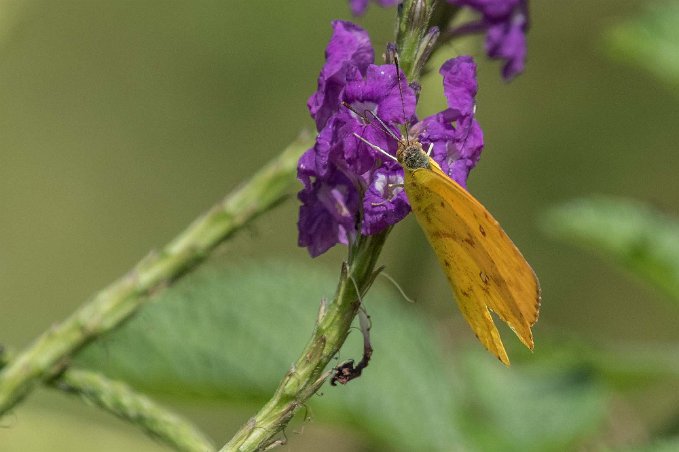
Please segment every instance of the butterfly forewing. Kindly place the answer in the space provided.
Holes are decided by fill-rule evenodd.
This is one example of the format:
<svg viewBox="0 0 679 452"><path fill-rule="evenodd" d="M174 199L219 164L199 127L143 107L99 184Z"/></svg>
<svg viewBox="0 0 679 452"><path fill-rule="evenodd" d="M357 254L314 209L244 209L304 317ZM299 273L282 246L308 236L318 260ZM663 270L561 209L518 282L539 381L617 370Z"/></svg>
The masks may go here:
<svg viewBox="0 0 679 452"><path fill-rule="evenodd" d="M443 173L432 159L429 167L405 171L405 189L414 212L440 262L452 287L461 310L480 341L505 364L509 363L505 350L488 309L492 310L511 327L524 344L532 350L533 340L530 327L537 319L539 307L539 285L532 269L497 222L483 206L465 190Z"/></svg>
<svg viewBox="0 0 679 452"><path fill-rule="evenodd" d="M510 297L499 300L493 298L489 307L514 328L518 320L516 313L515 307L519 310L524 320L531 326L536 322L539 314L540 292L539 282L533 270L517 248L498 223L479 201L441 171L438 165L432 165L431 190L445 197L450 196L453 209L469 225L470 233L489 255L500 277L498 283L510 292ZM498 302L504 299L508 302L508 307Z"/></svg>

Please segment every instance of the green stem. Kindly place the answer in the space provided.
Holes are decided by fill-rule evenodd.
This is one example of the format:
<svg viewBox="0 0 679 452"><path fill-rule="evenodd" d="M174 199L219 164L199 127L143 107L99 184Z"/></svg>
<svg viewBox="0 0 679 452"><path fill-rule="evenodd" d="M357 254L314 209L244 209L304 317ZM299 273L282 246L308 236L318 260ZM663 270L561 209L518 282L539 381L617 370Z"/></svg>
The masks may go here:
<svg viewBox="0 0 679 452"><path fill-rule="evenodd" d="M190 452L201 452L212 451L216 448L207 437L188 421L160 406L147 397L136 392L124 383L110 380L103 376L94 372L74 369L68 369L51 383L55 387L61 390L78 395L87 401L139 427L151 436L170 446L176 450Z"/></svg>
<svg viewBox="0 0 679 452"><path fill-rule="evenodd" d="M409 82L413 82L419 79L419 72L422 68L424 62L418 62L418 54L422 52L423 39L428 32L430 20L432 15L434 0L405 0L399 8L400 13L397 18L397 23L396 42L400 58L401 68L405 74Z"/></svg>
<svg viewBox="0 0 679 452"><path fill-rule="evenodd" d="M351 324L359 309L362 297L368 290L380 270L375 271L375 265L389 231L368 237L361 236L352 249L349 262L343 265L335 297L329 305L322 305L312 337L298 359L284 377L274 395L264 407L239 430L220 451L256 451L277 443L272 438L285 428L296 412L324 383L329 373L323 371L346 340Z"/></svg>
<svg viewBox="0 0 679 452"><path fill-rule="evenodd" d="M251 220L268 210L291 194L297 185L294 176L297 159L309 145L306 139L299 139L288 147L281 155L260 170L254 177L196 220L184 231L159 252L152 253L137 264L129 273L113 283L63 321L44 333L14 359L5 366L0 373L0 415L8 411L26 394L36 382L47 379L62 370L68 357L98 336L118 326L147 302L151 295L174 281L206 258L212 250Z"/></svg>

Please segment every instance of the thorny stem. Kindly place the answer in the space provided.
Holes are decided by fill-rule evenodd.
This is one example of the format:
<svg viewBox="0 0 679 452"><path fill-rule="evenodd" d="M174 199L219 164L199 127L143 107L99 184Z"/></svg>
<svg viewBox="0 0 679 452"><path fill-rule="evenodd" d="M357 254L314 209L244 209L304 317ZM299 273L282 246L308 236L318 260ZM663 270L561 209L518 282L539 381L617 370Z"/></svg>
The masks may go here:
<svg viewBox="0 0 679 452"><path fill-rule="evenodd" d="M79 396L85 400L139 427L152 437L179 451L190 452L203 452L212 451L216 448L208 438L188 421L162 407L147 397L136 392L127 385L121 382L110 380L96 372L74 369L68 369L49 384L60 390Z"/></svg>
<svg viewBox="0 0 679 452"><path fill-rule="evenodd" d="M374 270L379 256L390 229L372 236L362 236L350 247L348 262L343 263L335 297L329 305L322 304L312 337L297 360L283 378L273 396L261 410L243 426L223 448L220 452L234 452L257 451L283 444L285 440L274 440L275 436L284 429L295 413L323 384L331 373L324 370L334 355L339 351L347 336L352 323L359 310L363 297L381 269ZM417 61L418 55L429 57L430 53L420 51L423 39L429 30L429 22L432 16L433 0L405 0L399 8L397 19L397 46L402 67L410 82L417 80L424 62Z"/></svg>
<svg viewBox="0 0 679 452"><path fill-rule="evenodd" d="M274 395L264 407L240 429L220 451L247 451L260 450L275 442L272 438L285 427L297 410L319 389L329 375L324 369L346 340L351 324L361 305L360 302L381 269L375 270L377 260L389 230L373 236L360 236L353 248L348 263L343 264L335 297L328 305L322 304L312 337L297 360L284 377Z"/></svg>
<svg viewBox="0 0 679 452"><path fill-rule="evenodd" d="M65 320L46 331L14 359L7 363L0 372L0 416L12 408L37 382L47 380L64 369L70 356L86 344L102 334L117 327L146 303L153 294L170 284L201 262L221 243L254 218L273 207L293 192L297 184L294 177L296 161L309 144L306 139L301 138L292 144L279 156L260 170L255 176L191 224L188 228L162 249L149 255L141 261L127 274L100 292Z"/></svg>

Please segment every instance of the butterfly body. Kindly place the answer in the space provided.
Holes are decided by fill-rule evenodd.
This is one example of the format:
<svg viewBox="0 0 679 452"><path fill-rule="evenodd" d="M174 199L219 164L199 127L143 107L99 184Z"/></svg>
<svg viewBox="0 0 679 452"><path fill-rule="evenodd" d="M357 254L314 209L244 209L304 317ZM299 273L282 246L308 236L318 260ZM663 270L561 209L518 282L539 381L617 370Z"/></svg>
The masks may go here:
<svg viewBox="0 0 679 452"><path fill-rule="evenodd" d="M501 361L509 366L509 360L498 331L490 314L490 309L513 330L519 338L529 349L533 350L533 337L530 327L537 321L540 303L540 287L534 272L511 240L484 206L456 182L443 172L439 166L423 149L417 140L401 138L398 144L397 159L404 169L404 188L412 209L430 244L434 250L450 284L461 311L482 344Z"/></svg>

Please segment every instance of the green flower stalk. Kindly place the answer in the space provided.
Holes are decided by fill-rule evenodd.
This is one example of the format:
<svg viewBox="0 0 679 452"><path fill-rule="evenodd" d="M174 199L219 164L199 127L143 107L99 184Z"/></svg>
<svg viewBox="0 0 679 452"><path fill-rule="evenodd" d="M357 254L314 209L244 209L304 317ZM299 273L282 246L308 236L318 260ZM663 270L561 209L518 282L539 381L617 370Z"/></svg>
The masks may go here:
<svg viewBox="0 0 679 452"><path fill-rule="evenodd" d="M0 415L6 413L38 382L47 380L61 372L67 366L69 357L85 345L104 333L117 327L146 303L153 294L167 286L201 262L218 246L255 217L268 210L290 195L296 185L293 175L296 161L308 144L305 139L299 139L279 156L263 168L249 181L227 197L198 219L164 248L147 256L127 274L103 290L61 323L57 324L38 338L14 359L7 363L0 373Z"/></svg>
<svg viewBox="0 0 679 452"><path fill-rule="evenodd" d="M383 233L371 236L360 236L359 240L352 246L348 262L342 265L339 283L334 299L328 304L322 303L312 337L297 360L285 375L274 395L264 407L239 430L220 451L251 451L260 450L277 443L274 437L285 428L296 412L323 384L331 373L324 370L339 350L347 338L351 325L361 306L361 301L381 269L374 270L388 231Z"/></svg>
<svg viewBox="0 0 679 452"><path fill-rule="evenodd" d="M139 427L152 437L179 451L188 452L205 452L215 450L211 440L186 420L162 407L147 397L136 392L126 384L111 380L95 372L75 369L68 369L52 382L52 386L63 391L79 396L86 401L107 411Z"/></svg>

